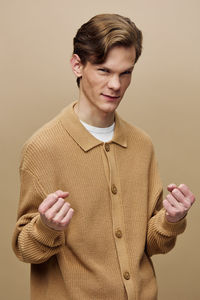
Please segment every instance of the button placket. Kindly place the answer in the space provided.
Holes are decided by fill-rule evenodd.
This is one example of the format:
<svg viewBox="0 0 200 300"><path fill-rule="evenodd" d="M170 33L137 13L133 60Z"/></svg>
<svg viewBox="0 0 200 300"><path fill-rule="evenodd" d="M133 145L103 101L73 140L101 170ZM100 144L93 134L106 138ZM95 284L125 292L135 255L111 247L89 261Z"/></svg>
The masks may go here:
<svg viewBox="0 0 200 300"><path fill-rule="evenodd" d="M128 300L133 299L134 295L134 289L133 280L130 275L129 271L130 269L128 255L126 245L126 239L124 238L125 226L124 221L123 210L123 206L121 196L120 185L120 181L116 164L115 155L115 148L116 146L112 144L112 148L110 147L108 152L105 145L105 152L108 161L110 173L110 189L112 213L113 229L113 234L115 237L115 241L118 260L121 272L122 279L128 296Z"/></svg>

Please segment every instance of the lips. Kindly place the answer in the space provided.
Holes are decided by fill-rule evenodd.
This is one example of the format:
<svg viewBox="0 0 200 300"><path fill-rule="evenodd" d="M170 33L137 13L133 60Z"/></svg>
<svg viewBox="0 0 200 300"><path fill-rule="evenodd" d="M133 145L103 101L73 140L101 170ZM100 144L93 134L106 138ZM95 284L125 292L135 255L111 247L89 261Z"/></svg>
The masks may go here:
<svg viewBox="0 0 200 300"><path fill-rule="evenodd" d="M116 96L104 94L102 93L103 96L107 98L112 99L114 100L119 98L121 96Z"/></svg>

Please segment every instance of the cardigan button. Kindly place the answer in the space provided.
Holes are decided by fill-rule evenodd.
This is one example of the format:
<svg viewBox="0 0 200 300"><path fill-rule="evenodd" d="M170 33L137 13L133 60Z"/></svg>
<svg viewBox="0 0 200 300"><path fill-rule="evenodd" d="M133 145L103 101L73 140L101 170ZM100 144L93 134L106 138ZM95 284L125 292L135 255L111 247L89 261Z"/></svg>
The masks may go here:
<svg viewBox="0 0 200 300"><path fill-rule="evenodd" d="M125 271L123 275L124 279L129 280L130 278L130 273L126 271L126 273Z"/></svg>
<svg viewBox="0 0 200 300"><path fill-rule="evenodd" d="M112 183L111 190L113 194L117 194L117 187L113 184Z"/></svg>
<svg viewBox="0 0 200 300"><path fill-rule="evenodd" d="M121 238L122 236L122 232L119 228L117 231L116 229L115 235L117 238Z"/></svg>
<svg viewBox="0 0 200 300"><path fill-rule="evenodd" d="M107 143L105 143L105 149L108 153L110 150L110 145Z"/></svg>

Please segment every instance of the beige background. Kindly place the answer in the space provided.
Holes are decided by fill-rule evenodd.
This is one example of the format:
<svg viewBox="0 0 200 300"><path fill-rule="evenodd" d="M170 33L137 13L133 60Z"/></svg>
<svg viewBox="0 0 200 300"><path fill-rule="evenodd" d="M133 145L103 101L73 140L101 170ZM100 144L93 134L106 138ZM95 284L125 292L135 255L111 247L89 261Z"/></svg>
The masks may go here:
<svg viewBox="0 0 200 300"><path fill-rule="evenodd" d="M199 15L200 7L200 0L129 0L125 1L113 0L103 0L94 2L93 0L76 1L52 0L0 0L0 36L1 42L0 71L1 97L0 106L1 122L1 181L1 242L0 281L1 299L11 299L20 300L29 299L29 266L18 261L11 249L11 237L16 218L16 213L19 191L18 166L21 146L34 131L60 111L65 105L77 98L78 94L74 77L68 64L72 50L72 39L80 25L94 15L103 12L119 13L130 17L142 29L144 36L144 51L134 71L132 84L126 94L118 111L129 121L147 131L153 138L164 186L171 182L188 184L197 196L197 200L188 217L188 226L186 232L179 237L176 248L166 255L159 255L154 258L159 287L159 300L200 300L199 277L200 266L199 253L200 248L199 233L199 164L200 142L199 136L200 124L199 113L200 43L199 35L200 21Z"/></svg>

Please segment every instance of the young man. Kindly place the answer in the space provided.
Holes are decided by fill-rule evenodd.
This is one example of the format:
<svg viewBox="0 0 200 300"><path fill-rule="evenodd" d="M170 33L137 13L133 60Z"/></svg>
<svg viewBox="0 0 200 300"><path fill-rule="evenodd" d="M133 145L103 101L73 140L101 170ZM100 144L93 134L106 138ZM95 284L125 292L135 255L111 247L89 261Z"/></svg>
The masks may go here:
<svg viewBox="0 0 200 300"><path fill-rule="evenodd" d="M31 263L31 291L32 299L107 300L146 300L154 300L158 297L155 275L150 256L157 253L164 253L173 248L177 235L184 231L186 223L185 217L195 199L193 194L185 184L177 186L173 184L168 186L169 193L162 202L162 186L157 168L153 147L150 139L143 131L128 124L117 115L116 110L131 81L131 75L142 50L142 33L129 19L118 15L105 14L95 16L79 29L74 40L74 50L71 60L72 69L76 76L80 92L79 100L68 106L54 119L37 132L24 146L20 168L21 178L21 189L18 218L13 239L13 249L20 260Z"/></svg>

